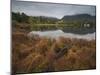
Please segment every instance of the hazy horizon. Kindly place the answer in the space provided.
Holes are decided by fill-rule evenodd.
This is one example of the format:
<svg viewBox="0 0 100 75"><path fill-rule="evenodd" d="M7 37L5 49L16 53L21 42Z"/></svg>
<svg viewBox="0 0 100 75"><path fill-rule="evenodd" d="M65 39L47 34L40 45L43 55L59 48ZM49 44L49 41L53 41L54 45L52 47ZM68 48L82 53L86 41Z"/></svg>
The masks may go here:
<svg viewBox="0 0 100 75"><path fill-rule="evenodd" d="M34 2L17 1L13 0L12 1L12 12L18 12L22 13L23 12L28 15L31 16L42 16L53 17L61 19L63 16L68 15L85 14L88 14L94 16L96 15L96 10L95 6L85 5L79 5L67 4L63 4L49 3Z"/></svg>

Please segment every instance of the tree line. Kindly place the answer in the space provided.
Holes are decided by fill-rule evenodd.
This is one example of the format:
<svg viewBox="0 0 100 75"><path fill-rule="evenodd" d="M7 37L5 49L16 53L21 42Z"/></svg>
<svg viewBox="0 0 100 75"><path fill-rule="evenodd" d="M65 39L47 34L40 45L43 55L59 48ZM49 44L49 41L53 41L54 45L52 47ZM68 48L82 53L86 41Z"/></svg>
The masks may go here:
<svg viewBox="0 0 100 75"><path fill-rule="evenodd" d="M14 12L12 12L12 20L15 21L19 22L20 23L27 23L32 25L33 26L36 24L43 24L41 25L46 24L55 24L62 25L63 24L67 26L68 25L74 27L79 27L83 25L84 27L84 23L86 25L87 23L88 25L89 23L90 27L95 27L96 25L95 16L92 16L87 14L73 15L69 16L65 16L61 19L58 19L53 17L39 16L29 16L24 13Z"/></svg>

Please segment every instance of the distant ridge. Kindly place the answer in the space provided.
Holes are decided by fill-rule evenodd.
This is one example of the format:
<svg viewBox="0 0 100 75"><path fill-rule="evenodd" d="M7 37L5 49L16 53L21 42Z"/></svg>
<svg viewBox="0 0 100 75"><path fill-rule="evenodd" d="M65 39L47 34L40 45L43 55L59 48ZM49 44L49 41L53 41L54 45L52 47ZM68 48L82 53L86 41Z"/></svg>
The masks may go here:
<svg viewBox="0 0 100 75"><path fill-rule="evenodd" d="M96 16L94 16L87 14L78 14L74 15L67 15L62 18L62 20L67 21L82 21L86 20L90 21L95 20Z"/></svg>

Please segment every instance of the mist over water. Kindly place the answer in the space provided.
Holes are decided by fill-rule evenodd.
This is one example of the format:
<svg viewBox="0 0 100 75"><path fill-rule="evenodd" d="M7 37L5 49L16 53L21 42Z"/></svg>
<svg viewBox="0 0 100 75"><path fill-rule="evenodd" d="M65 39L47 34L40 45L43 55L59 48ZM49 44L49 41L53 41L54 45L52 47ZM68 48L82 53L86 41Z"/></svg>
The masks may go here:
<svg viewBox="0 0 100 75"><path fill-rule="evenodd" d="M72 38L82 39L91 40L95 40L95 32L91 33L83 34L77 34L64 32L61 30L52 30L50 31L31 31L28 35L32 36L35 35L39 35L41 37L45 37L49 38L58 39L59 37Z"/></svg>

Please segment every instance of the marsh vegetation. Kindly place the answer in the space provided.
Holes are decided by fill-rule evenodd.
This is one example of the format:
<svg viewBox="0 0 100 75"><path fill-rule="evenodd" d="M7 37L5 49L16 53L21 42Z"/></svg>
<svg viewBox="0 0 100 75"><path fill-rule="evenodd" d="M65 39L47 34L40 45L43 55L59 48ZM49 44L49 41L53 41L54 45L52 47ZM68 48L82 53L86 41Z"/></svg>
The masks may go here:
<svg viewBox="0 0 100 75"><path fill-rule="evenodd" d="M14 13L13 11L12 16L12 72L13 74L24 73L29 73L46 72L63 71L82 70L91 69L95 69L96 67L96 39L86 40L87 39L66 37L59 36L59 38L57 39L53 39L45 37L40 37L39 35L35 35L31 37L28 36L28 34L32 31L43 31L60 29L64 31L64 33L74 33L75 35L79 34L81 35L95 32L95 18L92 16L85 14L85 18L84 18L80 20L78 18L80 15L76 16L72 16L76 18L74 19L69 19L65 17L61 19L53 18L50 17L28 16L26 14L22 13ZM84 26L84 24L91 24L88 26ZM81 15L81 19L83 16Z"/></svg>

